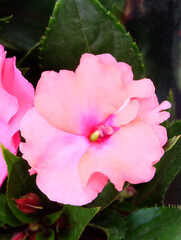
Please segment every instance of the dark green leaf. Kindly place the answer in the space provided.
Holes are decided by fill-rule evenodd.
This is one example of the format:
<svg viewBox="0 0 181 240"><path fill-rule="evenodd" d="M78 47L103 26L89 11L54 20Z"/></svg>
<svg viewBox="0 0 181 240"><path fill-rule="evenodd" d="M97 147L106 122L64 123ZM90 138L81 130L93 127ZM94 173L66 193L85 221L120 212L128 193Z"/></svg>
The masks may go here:
<svg viewBox="0 0 181 240"><path fill-rule="evenodd" d="M177 208L161 207L152 207L154 208L142 209L137 211L130 215L127 219L127 231L126 240L138 240L136 239L143 240L180 240L181 238L181 209Z"/></svg>
<svg viewBox="0 0 181 240"><path fill-rule="evenodd" d="M78 240L83 231L92 218L94 217L99 210L101 208L89 208L89 209L81 207L66 205L65 205L62 210L62 214L65 218L67 223L66 228L61 230L60 233L59 239L62 240Z"/></svg>
<svg viewBox="0 0 181 240"><path fill-rule="evenodd" d="M165 146L164 147L164 151L166 152L170 150L177 142L181 136L181 135L177 136L172 137L174 138L169 139Z"/></svg>
<svg viewBox="0 0 181 240"><path fill-rule="evenodd" d="M130 213L138 209L137 208L137 207L130 202L125 202L127 201L119 202L120 201L116 202L113 204L113 207L117 210L121 212Z"/></svg>
<svg viewBox="0 0 181 240"><path fill-rule="evenodd" d="M63 212L59 211L51 214L46 215L43 219L43 223L46 225L49 225L50 226L56 222L60 217L62 213Z"/></svg>
<svg viewBox="0 0 181 240"><path fill-rule="evenodd" d="M28 67L26 68L19 68L19 69L24 77L25 73L26 74L29 69Z"/></svg>
<svg viewBox="0 0 181 240"><path fill-rule="evenodd" d="M49 240L54 240L55 239L55 235L53 229L49 228L50 229L46 229L46 230L42 232L38 232L36 236L36 240L46 240L44 239Z"/></svg>
<svg viewBox="0 0 181 240"><path fill-rule="evenodd" d="M118 198L120 193L117 191L112 183L108 182L108 183L104 188L103 190L94 201L93 201L89 204L85 206L87 207L100 207L104 208L111 204L112 202Z"/></svg>
<svg viewBox="0 0 181 240"><path fill-rule="evenodd" d="M175 136L181 135L181 120L177 121L176 121L171 124L168 128L167 130L169 139L174 137Z"/></svg>
<svg viewBox="0 0 181 240"><path fill-rule="evenodd" d="M0 19L0 22L5 23L9 23L9 20L14 16L10 15L12 16L5 17Z"/></svg>
<svg viewBox="0 0 181 240"><path fill-rule="evenodd" d="M171 88L169 91L169 95L168 95L167 99L171 104L171 108L167 110L170 112L170 117L167 121L170 123L173 122L174 118L175 120L175 97L174 92Z"/></svg>
<svg viewBox="0 0 181 240"><path fill-rule="evenodd" d="M27 51L33 47L40 39L44 32L49 20L53 7L55 3L55 0L25 0L27 1L21 0L16 1L12 0L0 0L0 18L8 16L13 14L13 18L10 23L3 28L0 35L0 42L4 44L4 46L9 47L14 50L21 52Z"/></svg>
<svg viewBox="0 0 181 240"><path fill-rule="evenodd" d="M19 226L21 223L13 214L11 210L8 205L5 194L0 194L0 221L1 221L5 224L7 224L14 227Z"/></svg>
<svg viewBox="0 0 181 240"><path fill-rule="evenodd" d="M29 166L26 161L20 158L15 156L2 146L2 152L8 168L8 175L7 196L7 200L10 207L15 216L20 220L27 223L31 223L36 221L40 217L40 213L38 210L37 213L31 214L23 214L16 206L15 202L12 198L20 198L20 196L24 196L26 193L33 192L39 192L39 191L36 186L35 181L35 175L31 176L29 176L29 171L28 173Z"/></svg>
<svg viewBox="0 0 181 240"><path fill-rule="evenodd" d="M35 88L37 84L37 82L39 79L42 71L39 66L39 61L38 57L39 53L39 49L40 43L37 43L21 60L18 65L19 68L28 68L28 70L25 76L34 86Z"/></svg>
<svg viewBox="0 0 181 240"><path fill-rule="evenodd" d="M156 204L162 204L167 190L170 185L170 184L178 173L181 167L181 137L177 142L170 150L166 152L158 164L156 165L157 169L155 176L150 182L144 184L140 184L140 186L138 186L138 192L136 196L135 197L134 202L135 202L141 206L152 206ZM168 134L169 138L173 138L173 136L180 134L181 128L181 121L177 121L170 125L168 129Z"/></svg>
<svg viewBox="0 0 181 240"><path fill-rule="evenodd" d="M94 223L93 225L91 224L90 226L96 226L105 232L107 236L108 240L115 240L119 239L120 240L125 238L126 228L126 224L125 220L116 210L110 209L107 208L107 209L99 213L98 218Z"/></svg>
<svg viewBox="0 0 181 240"><path fill-rule="evenodd" d="M123 16L125 7L125 4L126 0L99 0L104 7L119 19Z"/></svg>
<svg viewBox="0 0 181 240"><path fill-rule="evenodd" d="M66 69L75 70L75 69L79 63L81 55L86 52L95 54L110 53L119 61L125 62L132 66L135 78L136 79L143 77L144 73L143 61L136 45L130 36L125 30L123 26L109 13L106 10L97 0L58 0L55 5L52 18L50 20L49 25L41 42L40 56L43 69L54 69L52 70Z"/></svg>

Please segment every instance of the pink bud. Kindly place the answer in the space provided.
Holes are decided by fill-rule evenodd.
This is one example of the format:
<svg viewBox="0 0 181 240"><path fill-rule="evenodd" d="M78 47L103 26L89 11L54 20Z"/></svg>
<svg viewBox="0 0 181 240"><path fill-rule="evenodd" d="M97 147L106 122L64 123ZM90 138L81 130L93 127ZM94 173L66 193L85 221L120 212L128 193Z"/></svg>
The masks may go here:
<svg viewBox="0 0 181 240"><path fill-rule="evenodd" d="M38 195L34 193L29 193L25 195L24 196L19 198L20 199L14 199L14 200L17 204L16 206L19 210L25 214L34 213L38 210L36 209L42 209L42 207L40 203L40 199Z"/></svg>
<svg viewBox="0 0 181 240"><path fill-rule="evenodd" d="M128 185L121 193L121 197L124 198L128 198L132 197L136 194L136 190L132 185Z"/></svg>
<svg viewBox="0 0 181 240"><path fill-rule="evenodd" d="M14 234L11 240L23 240L25 238L26 234L23 232L18 232L20 233L16 233L15 236Z"/></svg>

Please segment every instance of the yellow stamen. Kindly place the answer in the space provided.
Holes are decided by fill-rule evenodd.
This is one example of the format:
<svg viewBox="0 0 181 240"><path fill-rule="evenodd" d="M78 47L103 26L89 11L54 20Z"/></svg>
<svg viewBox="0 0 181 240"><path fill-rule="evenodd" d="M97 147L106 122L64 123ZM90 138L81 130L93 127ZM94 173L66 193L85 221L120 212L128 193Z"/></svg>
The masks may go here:
<svg viewBox="0 0 181 240"><path fill-rule="evenodd" d="M94 142L99 138L100 132L98 129L97 131L93 132L90 137L90 141Z"/></svg>

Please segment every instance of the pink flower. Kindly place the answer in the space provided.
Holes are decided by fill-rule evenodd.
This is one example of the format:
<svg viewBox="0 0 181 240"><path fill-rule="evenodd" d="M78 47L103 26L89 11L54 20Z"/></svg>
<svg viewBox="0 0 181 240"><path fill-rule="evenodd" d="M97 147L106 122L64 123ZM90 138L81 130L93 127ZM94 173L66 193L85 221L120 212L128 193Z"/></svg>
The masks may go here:
<svg viewBox="0 0 181 240"><path fill-rule="evenodd" d="M32 85L22 76L20 71L16 67L16 61L15 57L13 58L6 58L6 53L2 45L0 45L0 143L10 150L12 153L16 154L20 141L18 132L20 127L20 122L22 118L27 111L28 110L33 107L34 90ZM0 150L0 187L7 176L7 167L1 152Z"/></svg>
<svg viewBox="0 0 181 240"><path fill-rule="evenodd" d="M65 70L61 70L57 73L53 71L48 71L43 73L38 83L35 95L35 108L30 110L25 116L22 121L21 128L22 135L26 139L26 143L21 143L21 149L23 156L28 162L32 168L30 174L37 173L37 185L51 200L66 204L81 205L91 202L102 190L106 184L108 179L113 183L118 191L122 191L125 181L135 184L146 182L152 179L155 173L155 167L152 166L160 160L164 152L162 146L167 142L167 136L166 129L159 125L169 117L169 113L161 111L170 107L170 102L164 101L159 105L155 92L154 86L150 79L133 80L133 74L130 66L125 63L117 62L111 55L107 54L99 55L85 54L81 57L80 64L75 72Z"/></svg>

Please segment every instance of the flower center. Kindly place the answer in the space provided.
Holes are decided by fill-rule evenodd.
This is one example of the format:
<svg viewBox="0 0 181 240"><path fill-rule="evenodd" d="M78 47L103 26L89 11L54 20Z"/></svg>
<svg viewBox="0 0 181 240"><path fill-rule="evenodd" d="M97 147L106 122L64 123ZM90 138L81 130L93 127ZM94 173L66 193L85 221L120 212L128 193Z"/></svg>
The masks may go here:
<svg viewBox="0 0 181 240"><path fill-rule="evenodd" d="M100 127L99 125L97 129L96 127L96 129L90 136L90 141L94 142L97 141L98 138L102 138L112 135L114 132L113 128L109 126L100 125Z"/></svg>

